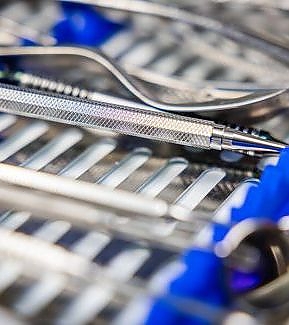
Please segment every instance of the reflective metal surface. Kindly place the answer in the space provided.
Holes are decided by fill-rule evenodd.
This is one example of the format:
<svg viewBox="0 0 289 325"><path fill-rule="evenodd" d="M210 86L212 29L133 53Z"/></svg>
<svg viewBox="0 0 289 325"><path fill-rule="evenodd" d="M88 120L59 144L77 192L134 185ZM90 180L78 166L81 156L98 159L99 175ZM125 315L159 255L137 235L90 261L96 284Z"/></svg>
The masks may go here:
<svg viewBox="0 0 289 325"><path fill-rule="evenodd" d="M180 260L180 254L193 246L209 250L213 225L222 225L229 220L232 207L241 206L248 190L256 186L262 169L278 157L242 155L238 152L205 150L105 131L99 128L91 129L24 117L1 113L0 118L0 208L0 323L91 324L143 324L151 307L151 299L161 296L168 284L184 267ZM103 13L125 25L125 29L96 49L71 46L54 47L57 41L50 32L52 25L62 16L58 1L3 1L0 8L1 82L13 82L27 90L44 92L47 98L74 98L77 103L97 100L126 108L130 106L152 112L159 108L172 111L188 110L190 118L209 119L209 124L224 124L239 132L273 141L267 133L259 133L254 128L261 128L284 142L288 142L288 67L287 2L249 1L180 1L168 4L164 1L90 1ZM287 305L288 295L286 219L282 227L250 228L245 241L226 262L228 267L237 265L250 270L255 267L259 248L267 262L264 284L238 296L232 309L213 309L208 304L168 295L169 302L184 314L204 316L211 323L236 324L241 323L266 324L282 322L288 318ZM243 243L244 237L232 231L233 244ZM36 47L21 47L23 39L37 43ZM4 98L3 107L16 98ZM274 17L274 24L268 24L269 17Z"/></svg>

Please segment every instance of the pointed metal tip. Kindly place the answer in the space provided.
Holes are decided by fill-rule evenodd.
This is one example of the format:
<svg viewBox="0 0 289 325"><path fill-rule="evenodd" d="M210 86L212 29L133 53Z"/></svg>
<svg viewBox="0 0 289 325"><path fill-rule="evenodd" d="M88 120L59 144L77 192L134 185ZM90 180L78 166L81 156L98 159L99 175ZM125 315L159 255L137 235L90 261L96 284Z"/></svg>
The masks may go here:
<svg viewBox="0 0 289 325"><path fill-rule="evenodd" d="M288 147L288 145L282 142L265 139L262 138L257 136L246 134L238 131L234 131L232 136L231 139L232 150L245 151L250 151L268 153L279 153L284 149Z"/></svg>

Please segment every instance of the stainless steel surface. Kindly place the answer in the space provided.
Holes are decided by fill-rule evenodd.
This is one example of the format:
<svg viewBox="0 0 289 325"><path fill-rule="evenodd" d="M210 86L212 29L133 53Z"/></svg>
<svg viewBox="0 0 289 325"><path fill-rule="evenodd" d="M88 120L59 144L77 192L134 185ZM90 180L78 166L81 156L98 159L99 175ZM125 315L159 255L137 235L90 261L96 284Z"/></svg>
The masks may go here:
<svg viewBox="0 0 289 325"><path fill-rule="evenodd" d="M245 156L237 152L205 150L159 141L128 136L99 129L88 129L1 113L0 118L0 169L2 179L11 183L0 183L1 218L0 237L0 321L8 319L13 322L67 324L142 324L151 306L151 299L163 294L168 284L182 269L180 253L193 245L205 250L210 247L213 223L227 224L232 207L241 205L248 190L258 185L259 169L275 161L276 157ZM287 91L288 79L286 65L271 58L265 52L255 51L245 42L235 42L206 28L200 29L155 16L103 10L104 14L129 26L102 45L101 50L112 59L112 66L101 53L93 50L59 47L59 55L44 55L36 53L55 52L55 48L38 47L25 49L19 46L23 38L41 43L53 40L47 37L52 26L61 16L57 1L16 1L1 2L1 16L5 17L0 30L0 42L15 48L0 48L8 55L1 58L10 71L1 72L2 78L11 77L23 87L45 91L45 96L55 102L61 100L85 105L91 102L86 99L109 103L113 106L141 108L149 115L153 107L136 100L138 96L123 85L128 77L144 97L162 105L214 108L214 112L207 112L210 119L227 123L237 122L246 126L240 130L232 126L235 135L257 135L250 127L258 126L272 132L278 138L288 141ZM207 1L199 2L180 0L174 4L199 19L206 16L205 22L221 20L227 34L231 30L228 26L233 23L242 35L246 32L275 48L286 45L286 14L280 7L286 4L265 4L264 0L241 3L235 0L223 2ZM230 310L214 309L197 301L167 297L171 305L189 315L201 315L213 323L236 324L248 322L257 324L281 321L289 317L285 307L271 312L240 305ZM118 3L99 1L104 6L123 6L126 2ZM273 27L268 29L269 17L275 16ZM160 0L150 8L164 8ZM114 72L117 67L118 81L107 70ZM136 1L147 6L152 6L150 2ZM20 95L21 107L26 108ZM249 99L250 106L242 105ZM87 55L97 60L87 60ZM107 199L99 203L100 197ZM224 108L217 112L215 107ZM64 96L78 96L79 99Z"/></svg>
<svg viewBox="0 0 289 325"><path fill-rule="evenodd" d="M148 24L140 18L135 19L132 18L135 29L121 33L102 46L103 51L118 62L122 67L122 80L137 98L143 100L150 105L164 109L173 110L180 108L207 114L212 117L231 122L242 121L243 124L250 124L270 119L273 115L284 114L284 108L288 103L288 96L281 90L287 88L286 73L287 68L279 62L267 58L264 52L254 52L239 44L225 40L213 41L218 36L207 33L200 33L193 30L188 31L173 25L171 33L169 28L156 21L152 24ZM157 24L162 26L159 38L154 32L153 27ZM126 76L124 70L141 81L136 83ZM151 52L151 59L144 63L138 63L140 57L147 58ZM86 52L87 56L96 59L98 55ZM41 53L50 53L50 49L42 49ZM3 51L15 53L14 49L4 49ZM142 80L150 81L154 85L144 84ZM143 46L148 49L141 56ZM33 50L25 49L25 51L33 55ZM46 59L42 62L42 66L48 65ZM184 39L180 39L180 35L189 35ZM169 70L171 66L176 66L173 72ZM70 52L76 54L76 50L71 48ZM98 86L103 87L104 83L98 82ZM53 51L61 52L61 48ZM106 62L106 68L111 64ZM84 53L84 49L77 51ZM283 20L279 19L281 26ZM85 76L87 79L87 71L85 71ZM82 60L76 63L81 64ZM166 45L167 41L171 45ZM92 69L96 68L92 64ZM177 37L173 36L178 33Z"/></svg>
<svg viewBox="0 0 289 325"><path fill-rule="evenodd" d="M148 110L136 109L114 104L109 102L84 101L71 97L55 96L30 90L23 89L3 84L0 88L0 107L3 112L11 113L30 117L34 117L46 120L90 128L95 128L118 132L124 134L161 141L189 146L204 149L215 149L220 150L224 149L242 151L277 153L287 145L265 139L237 131L210 121L185 117Z"/></svg>
<svg viewBox="0 0 289 325"><path fill-rule="evenodd" d="M258 49L265 52L275 58L288 64L288 48L285 49L267 40L267 39L251 33L245 29L243 31L240 27L237 29L232 26L224 24L222 22L209 17L199 15L181 9L181 8L147 1L137 0L125 0L121 2L97 0L73 0L70 2L85 3L101 7L126 11L140 14L144 14L152 16L156 16L182 22L191 25L205 28L221 34L238 42L244 43L248 46L256 47Z"/></svg>
<svg viewBox="0 0 289 325"><path fill-rule="evenodd" d="M79 58L85 58L101 65L115 76L119 80L122 85L138 99L144 103L152 107L167 111L178 112L197 112L206 113L230 110L236 108L246 109L247 106L251 110L258 110L259 106L263 107L269 105L271 111L278 110L281 106L288 105L288 96L286 89L268 90L259 91L250 93L238 98L221 100L221 101L198 103L173 104L168 102L164 103L158 101L156 94L148 89L142 84L133 79L127 74L125 70L103 54L96 50L93 51L89 49L77 47L63 47L59 46L55 47L40 47L35 46L31 47L4 47L0 48L0 55L5 57L10 56L14 57L23 56L50 56L54 55L63 56L75 56ZM87 96L86 93L80 96Z"/></svg>
<svg viewBox="0 0 289 325"><path fill-rule="evenodd" d="M2 111L17 114L41 118L48 120L55 121L86 127L105 129L131 135L159 140L209 149L211 145L210 141L213 134L214 123L212 122L195 119L191 119L174 115L167 115L157 112L141 110L135 110L125 106L115 105L93 101L80 101L74 98L56 97L33 91L2 85L1 90L1 105Z"/></svg>
<svg viewBox="0 0 289 325"><path fill-rule="evenodd" d="M81 176L88 168L90 172L80 178L92 183L96 180L107 179L109 174L111 181L107 182L107 187L111 186L128 190L138 189L149 197L157 196L169 202L184 206L188 209L215 209L236 186L235 180L253 177L253 173L247 171L239 172L224 168L210 171L210 166L190 162L183 158L167 160L160 156L165 155L173 158L172 152L161 149L162 145L148 145L152 148L135 152L153 153L145 163L130 173L123 166L129 168L130 160L124 158L128 152L123 138L112 137L106 140L79 130L74 130L75 140L71 144L76 149L63 152L58 158L50 159L48 152L54 152L53 148L57 148L50 144L49 139L56 145L65 139L66 128L46 124L47 133L45 142L36 139L35 145L23 149L4 161L30 166L35 169L41 168L49 172L63 174L68 176L71 169L71 177ZM131 279L142 279L142 295L147 295L146 290L165 270L171 263L177 246L182 247L187 242L197 242L200 235L198 229L205 229L209 223L192 216L185 228L183 222L177 220L172 223L158 218L148 224L145 218L130 219L129 223L117 224L114 231L101 232L100 228L92 229L76 237L67 247L88 259L94 259L96 255L101 259L96 261L97 265L102 264L102 253L110 251L113 256L108 259L107 271L113 279L117 279L123 283L130 283ZM143 313L135 313L131 306L139 301L132 295L119 301L117 292L109 286L92 285L69 293L71 300L63 305L59 313L52 314L59 298L65 296L68 282L58 275L46 269L46 275L39 273L34 275L31 284L20 290L17 300L8 302L5 292L11 292L12 288L20 282L23 269L6 261L1 267L0 273L1 301L16 313L28 320L36 320L46 315L50 321L60 319L70 319L76 315L80 323L85 323L89 319L107 320L120 319L129 313L133 318L144 315L146 304L142 303ZM40 222L40 228L33 228L34 221L41 219L28 212L15 211L2 216L2 226L11 230L31 227L32 235L47 241L56 242L75 232L77 228L67 221L54 221L59 219L48 206L50 214L49 222ZM6 134L8 138L31 121L19 118L15 121L17 127L7 129ZM207 175L213 175L213 180L201 176L198 180L191 179L192 175L199 175L208 168ZM117 309L116 314L104 316L102 311L112 307ZM45 143L48 151L45 160L39 159L41 152ZM95 147L101 152L102 160L92 156ZM66 209L60 209L58 212L73 211L73 205L68 205ZM122 277L114 270L118 270L121 264L123 271ZM199 154L190 154L190 159L198 158ZM90 308L79 309L83 302ZM131 244L126 246L123 233ZM17 201L17 196L10 194L10 198ZM74 210L75 217L88 214L79 214ZM6 115L1 115L2 120L7 120ZM35 200L37 197L36 192L31 198ZM122 182L118 181L121 174L129 177L121 176ZM195 199L190 206L190 197ZM27 198L18 202L29 202ZM127 145L132 142L126 137ZM23 189L18 194L24 194ZM114 163L122 160L121 164ZM26 273L30 277L29 269ZM96 299L91 299L92 294ZM231 204L229 199L227 206Z"/></svg>

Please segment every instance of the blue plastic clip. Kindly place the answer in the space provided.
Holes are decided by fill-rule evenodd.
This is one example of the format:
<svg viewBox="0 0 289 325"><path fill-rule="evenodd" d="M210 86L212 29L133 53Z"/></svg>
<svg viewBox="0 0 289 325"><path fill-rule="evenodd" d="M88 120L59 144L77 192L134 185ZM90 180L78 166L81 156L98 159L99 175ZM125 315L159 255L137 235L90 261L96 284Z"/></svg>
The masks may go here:
<svg viewBox="0 0 289 325"><path fill-rule="evenodd" d="M236 208L232 210L231 218L231 222L235 223L248 218L258 218L267 219L274 222L278 222L278 220L289 212L289 167L289 148L285 148L282 152L276 166L267 166L262 174L259 185L256 187L250 189L243 205L241 208Z"/></svg>
<svg viewBox="0 0 289 325"><path fill-rule="evenodd" d="M230 295L228 291L228 286L237 293L258 286L260 282L260 275L257 270L250 273L244 273L239 270L233 270L230 280L224 278L224 267L221 259L216 256L213 251L208 251L196 249L192 249L185 253L182 259L186 267L184 272L170 283L168 287L168 294L176 297L189 298L202 302L215 307L229 307L232 302ZM243 220L250 218L261 218L276 222L284 215L289 215L289 147L282 151L278 164L275 166L267 166L262 175L258 186L250 188L244 203L242 207L232 209L231 218L228 225L212 225L213 229L212 244L222 241L233 225ZM200 315L193 316L184 314L166 300L166 295L156 300L146 321L146 325L164 324L177 325L206 325L211 324L211 321Z"/></svg>
<svg viewBox="0 0 289 325"><path fill-rule="evenodd" d="M91 6L84 4L72 3L64 1L66 2L61 2L62 14L63 16L61 20L55 24L50 33L56 40L58 45L68 44L70 45L95 46L99 46L103 44L113 36L125 28L125 25L117 22L112 21L103 15L99 13ZM22 39L22 46L28 46L39 45L29 39Z"/></svg>
<svg viewBox="0 0 289 325"><path fill-rule="evenodd" d="M230 306L231 302L230 294L228 288L228 282L224 275L224 267L222 259L217 256L212 250L194 248L183 253L182 260L185 266L184 272L170 283L168 289L168 294L177 297L191 299L195 300L215 308L225 308ZM177 325L207 325L212 324L210 317L201 313L193 316L184 314L175 306L166 300L166 295L155 301L148 317L146 321L146 325L164 324ZM218 242L223 240L226 235L230 230L230 225L212 224L212 234L211 242L213 246Z"/></svg>
<svg viewBox="0 0 289 325"><path fill-rule="evenodd" d="M186 251L182 258L185 268L184 272L177 278L170 283L168 289L169 296L191 299L216 308L228 307L230 304L230 296L226 286L224 275L224 267L221 259L215 255L213 251L198 249L197 248ZM164 324L177 325L207 325L212 324L208 317L201 312L193 316L184 313L166 299L166 294L165 296L156 300L146 321L146 325ZM229 229L225 226L215 229L216 236L213 240L222 239Z"/></svg>
<svg viewBox="0 0 289 325"><path fill-rule="evenodd" d="M61 2L64 18L54 26L52 33L59 44L75 44L87 46L99 46L125 27L121 24L117 23L110 20L103 15L99 13L92 7L88 5L65 2Z"/></svg>

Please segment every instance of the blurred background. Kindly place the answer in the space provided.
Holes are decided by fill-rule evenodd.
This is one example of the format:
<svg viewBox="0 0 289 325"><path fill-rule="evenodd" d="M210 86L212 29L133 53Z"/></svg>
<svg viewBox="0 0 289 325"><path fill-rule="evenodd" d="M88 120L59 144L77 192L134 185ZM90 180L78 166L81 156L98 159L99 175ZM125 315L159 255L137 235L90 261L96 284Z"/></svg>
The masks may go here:
<svg viewBox="0 0 289 325"><path fill-rule="evenodd" d="M248 192L257 187L263 170L277 163L277 156L245 155L241 153L207 151L116 134L112 132L96 131L0 113L0 206L0 324L240 324L268 324L288 321L288 299L275 304L278 295L269 296L267 305L252 304L243 294L264 286L280 275L287 272L288 246L275 228L255 239L228 262L217 258L212 247L215 228L218 236L224 233L233 208L242 206ZM1 0L0 5L0 72L1 82L44 91L52 96L67 95L86 100L121 101L124 105L166 110L191 117L204 118L228 125L243 132L288 142L289 136L288 110L289 62L289 2L285 0L181 0L175 1L109 0L65 1ZM284 175L273 171L266 188L270 199L278 196ZM236 236L236 246L245 238ZM191 109L183 112L182 105L189 105ZM90 53L97 53L97 59L91 59ZM237 259L248 253L248 260ZM279 247L279 255L271 247ZM245 266L238 269L240 260ZM10 179L9 187L4 181ZM10 181L16 178L20 183Z"/></svg>

